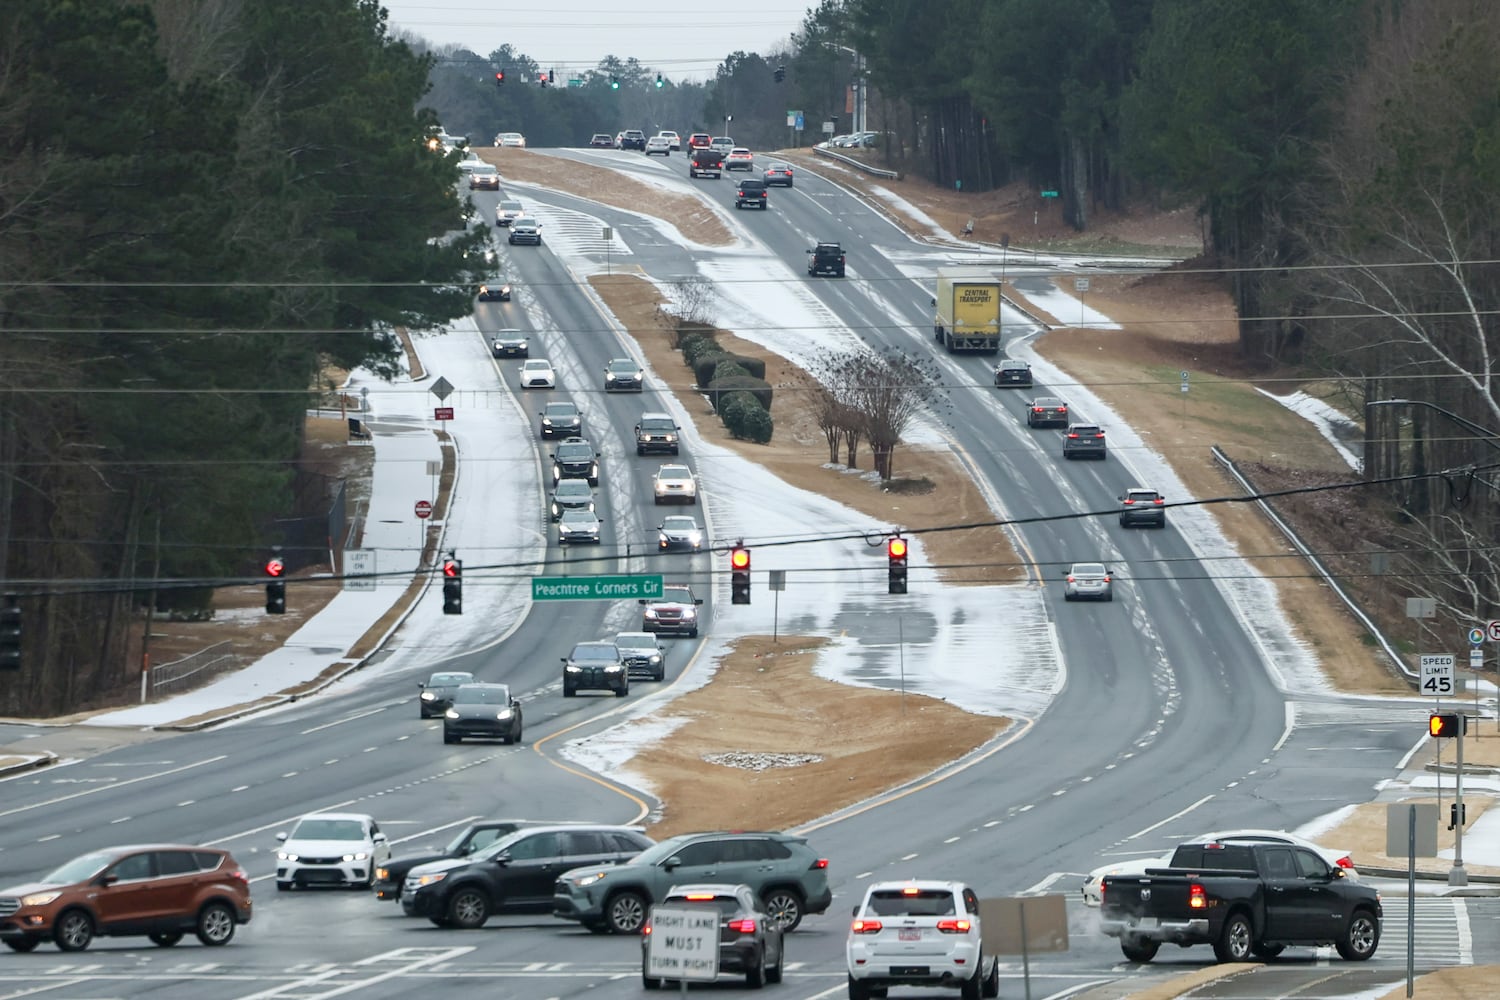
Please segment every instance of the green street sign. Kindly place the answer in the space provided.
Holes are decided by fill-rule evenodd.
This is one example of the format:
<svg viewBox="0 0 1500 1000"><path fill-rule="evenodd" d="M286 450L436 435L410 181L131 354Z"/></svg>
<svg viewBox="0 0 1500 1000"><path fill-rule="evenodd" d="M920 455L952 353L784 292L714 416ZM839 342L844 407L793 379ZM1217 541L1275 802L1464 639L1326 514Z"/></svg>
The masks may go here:
<svg viewBox="0 0 1500 1000"><path fill-rule="evenodd" d="M588 600L627 600L660 598L663 594L663 577L659 575L638 575L634 576L591 576L579 577L549 576L532 578L532 600L537 601Z"/></svg>
<svg viewBox="0 0 1500 1000"><path fill-rule="evenodd" d="M581 87L585 84L582 78L569 78L567 81L567 86L571 88L574 87Z"/></svg>
<svg viewBox="0 0 1500 1000"><path fill-rule="evenodd" d="M1044 190L1040 192L1041 197L1046 198L1054 198L1058 197L1058 192L1055 190Z"/></svg>

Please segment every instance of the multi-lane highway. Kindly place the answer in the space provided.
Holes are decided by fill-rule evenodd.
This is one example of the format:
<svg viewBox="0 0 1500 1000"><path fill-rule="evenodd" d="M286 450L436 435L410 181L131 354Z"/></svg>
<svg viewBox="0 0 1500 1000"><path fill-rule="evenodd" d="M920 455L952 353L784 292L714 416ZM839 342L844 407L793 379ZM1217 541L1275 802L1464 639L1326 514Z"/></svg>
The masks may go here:
<svg viewBox="0 0 1500 1000"><path fill-rule="evenodd" d="M483 990L516 997L623 996L639 992L637 942L593 935L547 918L497 918L481 932L440 931L360 892L268 892L276 833L302 812L329 807L373 813L401 848L443 841L455 825L479 816L640 821L642 796L549 763L561 738L601 729L621 706L611 697L561 698L558 658L572 641L636 627L635 606L538 603L504 643L439 664L412 656L357 691L223 729L150 741L0 784L0 880L21 881L95 845L185 840L230 848L255 881L256 917L229 948L159 950L140 940L99 940L87 954L0 955L0 997L42 987L44 997L405 997L416 987L443 996ZM1106 520L1030 524L1017 537L1047 586L1046 602L1067 667L1067 683L1022 739L939 782L877 807L823 820L806 832L831 865L836 905L789 938L786 997L841 994L846 905L868 878L939 874L968 879L984 896L1046 890L1069 894L1071 951L1033 959L1033 995L1044 996L1102 980L1134 981L1212 960L1206 948L1166 953L1148 970L1125 965L1076 900L1077 877L1108 851L1156 851L1201 830L1242 826L1291 828L1358 798L1392 773L1413 740L1400 708L1349 706L1316 692L1280 691L1265 665L1266 649L1178 531L1122 532ZM869 344L931 352L956 388L944 430L1009 516L1028 517L1103 506L1140 478L1126 452L1101 463L1063 463L1051 435L1026 430L1018 396L988 390L990 361L938 355L931 342L930 289L914 277L946 261L948 255L914 242L858 198L803 171L792 190L774 189L767 213L733 213L733 179L697 182L744 230L745 244L725 253L762 259L780 294L804 294ZM632 429L642 409L667 409L645 396L600 392L605 360L631 352L552 247L504 247L504 271L520 290L514 303L478 303L478 329L522 328L559 369L558 390L525 392L515 433L534 435L541 402L570 397L586 410L587 435L602 454L599 500L606 538L598 553L563 553L549 542L550 573L657 572L647 557L661 509L652 505L650 475L664 459L634 456ZM433 723L417 719L414 682L438 665L510 684L526 705L527 745L444 747ZM523 189L550 238L573 226L573 252L606 254L586 241L603 224L617 230L634 266L662 280L716 271L716 252L673 244L645 217L553 193ZM1488 900L1423 900L1421 957L1430 965L1474 959L1474 923L1497 920ZM1113 604L1065 605L1055 578L1063 563L1104 558L1120 571ZM849 278L803 280L804 250L818 240L840 240L849 252ZM580 150L564 154L629 172L686 174L686 160ZM851 594L874 658L895 641L877 603ZM483 338L473 337L473 377L514 388L514 363L491 363ZM1387 943L1373 962L1399 978L1403 915L1388 909ZM712 555L674 555L670 575L706 584ZM673 639L669 683L693 656L701 640ZM998 645L1007 641L1005 620L963 623ZM1019 958L1006 964L1004 995L1018 993ZM1020 340L1036 332L1019 315L1006 333ZM540 495L526 528L547 531ZM921 615L920 594L911 594L904 615ZM474 198L488 218L497 196Z"/></svg>

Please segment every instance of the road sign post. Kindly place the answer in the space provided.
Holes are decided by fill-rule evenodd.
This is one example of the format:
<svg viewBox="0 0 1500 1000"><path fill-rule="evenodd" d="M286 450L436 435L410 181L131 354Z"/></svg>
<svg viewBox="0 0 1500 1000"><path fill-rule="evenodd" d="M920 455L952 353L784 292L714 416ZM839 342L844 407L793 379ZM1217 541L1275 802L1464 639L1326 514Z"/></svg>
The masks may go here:
<svg viewBox="0 0 1500 1000"><path fill-rule="evenodd" d="M664 592L662 575L623 575L617 576L563 577L559 576L532 577L532 601L605 600L660 599Z"/></svg>
<svg viewBox="0 0 1500 1000"><path fill-rule="evenodd" d="M685 994L687 982L712 982L718 975L719 941L719 910L712 906L654 906L650 912L645 975L647 979L671 979L681 983Z"/></svg>

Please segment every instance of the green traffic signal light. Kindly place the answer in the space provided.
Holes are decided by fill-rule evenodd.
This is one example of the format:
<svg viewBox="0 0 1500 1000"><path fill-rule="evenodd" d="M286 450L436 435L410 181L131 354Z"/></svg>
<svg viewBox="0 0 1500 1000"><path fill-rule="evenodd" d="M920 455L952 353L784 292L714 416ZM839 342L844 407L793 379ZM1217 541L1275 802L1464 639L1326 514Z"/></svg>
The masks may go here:
<svg viewBox="0 0 1500 1000"><path fill-rule="evenodd" d="M610 82L610 86L612 90L618 90L620 85L617 77L611 75Z"/></svg>
<svg viewBox="0 0 1500 1000"><path fill-rule="evenodd" d="M656 76L655 84L656 88L660 89L664 86L664 82L662 74L658 73Z"/></svg>

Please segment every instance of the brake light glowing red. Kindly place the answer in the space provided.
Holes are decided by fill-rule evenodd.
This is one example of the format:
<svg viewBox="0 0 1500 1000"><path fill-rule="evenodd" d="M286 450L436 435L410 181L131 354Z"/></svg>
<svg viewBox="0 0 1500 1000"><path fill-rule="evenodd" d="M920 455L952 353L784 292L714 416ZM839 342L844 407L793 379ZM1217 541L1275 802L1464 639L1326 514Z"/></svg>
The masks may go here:
<svg viewBox="0 0 1500 1000"><path fill-rule="evenodd" d="M860 918L853 921L851 927L851 932L857 934L870 934L879 933L882 929L882 923L877 920Z"/></svg>
<svg viewBox="0 0 1500 1000"><path fill-rule="evenodd" d="M1033 412L1038 413L1044 413L1044 407L1037 406L1033 408Z"/></svg>
<svg viewBox="0 0 1500 1000"><path fill-rule="evenodd" d="M903 895L912 896L918 895L921 890L913 886L903 887Z"/></svg>
<svg viewBox="0 0 1500 1000"><path fill-rule="evenodd" d="M745 918L732 920L728 922L728 928L732 931L740 933L751 934L755 933L756 929L756 921L752 918Z"/></svg>
<svg viewBox="0 0 1500 1000"><path fill-rule="evenodd" d="M1347 856L1343 856L1336 861L1336 866L1341 868L1352 869L1355 867L1351 858Z"/></svg>
<svg viewBox="0 0 1500 1000"><path fill-rule="evenodd" d="M712 893L689 893L684 898L691 901L711 901L716 898Z"/></svg>
<svg viewBox="0 0 1500 1000"><path fill-rule="evenodd" d="M940 932L950 934L968 934L971 929L971 922L965 918L949 918L938 921L937 928Z"/></svg>
<svg viewBox="0 0 1500 1000"><path fill-rule="evenodd" d="M1078 439L1080 435L1076 433L1070 433L1066 436L1071 439Z"/></svg>
<svg viewBox="0 0 1500 1000"><path fill-rule="evenodd" d="M812 863L809 870L826 870L830 864L826 858L819 858Z"/></svg>
<svg viewBox="0 0 1500 1000"><path fill-rule="evenodd" d="M1190 909L1203 909L1207 907L1207 901L1204 887L1200 884L1191 884L1188 904Z"/></svg>
<svg viewBox="0 0 1500 1000"><path fill-rule="evenodd" d="M1157 497L1153 502L1158 505L1164 505L1164 498Z"/></svg>
<svg viewBox="0 0 1500 1000"><path fill-rule="evenodd" d="M237 869L227 874L229 878L243 882L248 886L248 877L245 871L241 869Z"/></svg>
<svg viewBox="0 0 1500 1000"><path fill-rule="evenodd" d="M652 927L650 923L645 923L642 927L642 932L643 936L649 936L652 932Z"/></svg>

